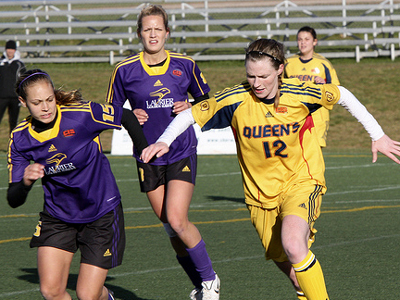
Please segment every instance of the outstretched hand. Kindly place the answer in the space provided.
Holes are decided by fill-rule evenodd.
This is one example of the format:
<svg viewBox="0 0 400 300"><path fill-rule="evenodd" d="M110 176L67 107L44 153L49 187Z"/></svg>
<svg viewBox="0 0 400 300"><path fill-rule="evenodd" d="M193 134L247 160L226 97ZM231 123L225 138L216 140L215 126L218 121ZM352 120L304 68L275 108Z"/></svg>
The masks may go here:
<svg viewBox="0 0 400 300"><path fill-rule="evenodd" d="M377 160L378 154L378 152L380 152L388 157L398 164L400 164L400 160L394 155L400 156L400 142L392 140L386 135L384 135L384 136L376 141L372 142L372 148L371 146L373 157L372 161L374 164Z"/></svg>
<svg viewBox="0 0 400 300"><path fill-rule="evenodd" d="M154 156L156 157L160 157L168 152L169 152L169 148L167 144L163 142L158 142L154 144L152 144L150 145L143 150L141 155L140 157L144 163L148 163Z"/></svg>

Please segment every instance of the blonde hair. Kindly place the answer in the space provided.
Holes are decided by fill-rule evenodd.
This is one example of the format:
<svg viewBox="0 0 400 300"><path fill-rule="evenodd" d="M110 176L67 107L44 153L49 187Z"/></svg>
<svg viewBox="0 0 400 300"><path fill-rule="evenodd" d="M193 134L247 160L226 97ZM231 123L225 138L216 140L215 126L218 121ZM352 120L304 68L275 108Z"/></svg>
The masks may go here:
<svg viewBox="0 0 400 300"><path fill-rule="evenodd" d="M137 33L140 38L140 33L142 29L143 25L143 18L147 16L161 16L163 19L165 28L168 32L170 31L168 23L168 15L164 9L161 5L148 5L142 9L138 17L137 24Z"/></svg>

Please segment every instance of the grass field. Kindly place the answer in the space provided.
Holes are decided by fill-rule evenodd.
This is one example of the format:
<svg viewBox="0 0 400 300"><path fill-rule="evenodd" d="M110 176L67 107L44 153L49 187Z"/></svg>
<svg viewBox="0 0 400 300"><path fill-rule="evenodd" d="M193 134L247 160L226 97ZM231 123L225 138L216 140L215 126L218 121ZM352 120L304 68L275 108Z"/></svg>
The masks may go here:
<svg viewBox="0 0 400 300"><path fill-rule="evenodd" d="M328 192L324 197L321 217L316 224L318 231L316 241L312 248L322 265L331 299L341 300L350 299L355 300L400 299L398 284L400 273L398 262L400 250L400 167L385 157L380 157L375 165L371 163L371 156L368 152L354 153L337 153L329 151L325 153ZM272 263L264 260L262 247L250 222L248 213L243 202L243 194L238 164L235 156L200 156L197 182L189 217L198 227L202 234L215 269L222 279L221 299L282 300L297 299L289 282ZM163 228L151 210L145 196L139 192L134 160L125 156L109 156L110 161L122 194L126 223L127 245L123 265L110 271L106 283L115 293L117 299L124 300L166 300L187 299L191 289L191 284L178 265ZM38 290L38 280L36 268L36 249L29 249L29 239L34 230L42 204L42 189L37 182L24 205L13 210L4 201L0 201L0 221L1 225L0 240L1 265L0 272L0 299L37 300L42 299ZM1 155L0 160L1 199L5 199L7 185L5 155ZM78 256L74 258L68 289L75 300L74 287L79 266Z"/></svg>
<svg viewBox="0 0 400 300"><path fill-rule="evenodd" d="M377 163L372 164L369 152L370 140L361 125L346 111L340 107L335 107L331 114L331 126L328 136L328 146L324 152L326 161L328 192L324 197L322 214L316 225L318 232L313 251L321 262L331 299L340 300L353 300L400 299L398 258L400 251L400 167L384 157L380 157ZM222 280L221 299L242 300L280 300L297 299L289 282L272 263L264 260L262 247L250 222L248 213L243 202L243 191L237 162L235 156L200 156L197 182L189 217L200 229L215 268ZM123 265L109 272L106 285L115 291L118 300L168 300L187 299L192 287L177 262L163 228L151 210L145 196L139 192L135 164L132 158L123 156L109 156L111 164L122 194L126 221L127 246ZM37 300L42 299L38 290L38 280L36 268L36 249L29 249L29 239L35 228L43 202L43 193L40 184L36 183L24 205L14 210L7 206L5 198L7 188L6 147L8 136L6 117L0 125L0 195L0 221L2 229L0 235L0 299ZM350 89L366 106L393 139L400 140L399 127L400 59L393 62L387 59L366 59L357 64L352 60L333 60L342 85ZM62 86L67 90L81 88L85 99L103 102L113 66L105 64L46 64L42 65L29 65L28 68L41 68L50 73L57 87ZM244 79L243 62L202 62L200 66L210 84L213 93ZM78 271L79 261L76 255L71 271L69 290L74 297L74 285ZM102 136L104 151L110 151L111 130ZM27 110L21 110L21 118L27 115Z"/></svg>

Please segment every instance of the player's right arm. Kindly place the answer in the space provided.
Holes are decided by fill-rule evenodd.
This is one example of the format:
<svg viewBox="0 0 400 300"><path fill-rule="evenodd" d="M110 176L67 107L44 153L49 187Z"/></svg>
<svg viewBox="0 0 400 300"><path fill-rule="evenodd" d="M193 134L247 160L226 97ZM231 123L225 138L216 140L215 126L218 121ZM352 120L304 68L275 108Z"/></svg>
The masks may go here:
<svg viewBox="0 0 400 300"><path fill-rule="evenodd" d="M34 163L26 167L24 171L24 175L22 180L18 182L14 183L10 183L7 192L7 200L10 206L13 208L20 206L25 203L28 194L31 188L35 181L43 177L44 175L44 166L38 163Z"/></svg>
<svg viewBox="0 0 400 300"><path fill-rule="evenodd" d="M159 157L165 154L169 151L169 147L175 139L189 127L195 123L191 109L187 109L176 116L156 142L157 143L152 144L143 150L141 155L141 159L147 164L154 156Z"/></svg>

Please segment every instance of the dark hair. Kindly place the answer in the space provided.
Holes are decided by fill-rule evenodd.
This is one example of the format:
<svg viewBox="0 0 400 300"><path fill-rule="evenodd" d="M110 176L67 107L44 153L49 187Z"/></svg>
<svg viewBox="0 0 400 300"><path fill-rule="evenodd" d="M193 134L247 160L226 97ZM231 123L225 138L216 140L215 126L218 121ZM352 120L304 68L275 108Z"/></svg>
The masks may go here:
<svg viewBox="0 0 400 300"><path fill-rule="evenodd" d="M298 30L296 37L300 32L309 32L313 37L313 39L317 39L317 35L315 30L313 30L315 29L309 26L304 26L302 27Z"/></svg>
<svg viewBox="0 0 400 300"><path fill-rule="evenodd" d="M168 23L168 15L164 9L161 5L148 5L142 9L138 17L137 24L137 32L138 36L139 36L142 29L142 21L144 17L149 16L161 16L163 19L165 28L168 32L170 31Z"/></svg>
<svg viewBox="0 0 400 300"><path fill-rule="evenodd" d="M6 42L5 49L12 49L16 50L17 48L16 42L14 40L10 40Z"/></svg>
<svg viewBox="0 0 400 300"><path fill-rule="evenodd" d="M248 61L256 61L264 59L269 59L276 71L279 69L280 65L285 64L285 58L284 45L281 43L273 39L268 39L262 38L252 42L246 50L245 64ZM282 83L282 78L283 74L281 73L278 77L278 89L277 93L275 97L275 107L278 107L280 95L280 90Z"/></svg>
<svg viewBox="0 0 400 300"><path fill-rule="evenodd" d="M21 75L18 79L16 83L16 92L18 96L25 100L27 96L27 88L34 84L38 82L43 81L47 82L53 89L55 94L56 100L57 105L66 105L74 103L78 103L83 102L83 98L79 90L75 90L68 92L61 89L54 89L54 85L50 77L46 72L39 69L33 69L27 71Z"/></svg>

